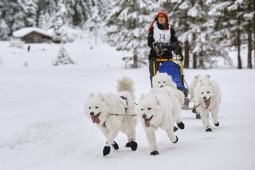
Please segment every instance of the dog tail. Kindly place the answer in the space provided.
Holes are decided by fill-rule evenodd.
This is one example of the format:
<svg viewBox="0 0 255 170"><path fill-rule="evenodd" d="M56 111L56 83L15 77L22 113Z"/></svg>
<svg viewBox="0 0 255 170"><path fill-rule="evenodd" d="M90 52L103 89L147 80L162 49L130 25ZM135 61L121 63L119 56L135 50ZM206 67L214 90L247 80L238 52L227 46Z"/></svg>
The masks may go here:
<svg viewBox="0 0 255 170"><path fill-rule="evenodd" d="M135 89L134 88L134 83L132 79L126 76L123 76L123 77L117 80L117 92L121 92L126 91L131 93L132 94L133 94Z"/></svg>

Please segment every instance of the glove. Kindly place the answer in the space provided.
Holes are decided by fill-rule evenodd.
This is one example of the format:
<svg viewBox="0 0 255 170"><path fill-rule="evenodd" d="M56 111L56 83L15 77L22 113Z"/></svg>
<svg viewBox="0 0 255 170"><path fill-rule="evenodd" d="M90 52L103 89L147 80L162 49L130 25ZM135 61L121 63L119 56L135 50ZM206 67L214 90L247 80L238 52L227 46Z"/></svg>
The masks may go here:
<svg viewBox="0 0 255 170"><path fill-rule="evenodd" d="M182 43L178 41L179 42L175 42L173 45L173 50L176 55L180 54L182 50Z"/></svg>
<svg viewBox="0 0 255 170"><path fill-rule="evenodd" d="M161 44L159 42L155 42L151 45L153 45L153 49L155 50L158 55L162 55L163 54L163 50Z"/></svg>

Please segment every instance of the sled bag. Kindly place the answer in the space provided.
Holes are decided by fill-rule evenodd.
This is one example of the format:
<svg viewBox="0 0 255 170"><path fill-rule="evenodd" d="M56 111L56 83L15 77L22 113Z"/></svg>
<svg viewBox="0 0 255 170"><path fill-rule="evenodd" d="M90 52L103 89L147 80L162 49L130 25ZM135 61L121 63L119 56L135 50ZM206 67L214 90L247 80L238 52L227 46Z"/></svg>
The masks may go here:
<svg viewBox="0 0 255 170"><path fill-rule="evenodd" d="M179 65L174 62L170 61L165 61L167 62L163 62L159 67L158 71L161 73L166 73L171 76L173 80L176 84L178 89L180 89L185 88L183 82L181 73L181 69Z"/></svg>

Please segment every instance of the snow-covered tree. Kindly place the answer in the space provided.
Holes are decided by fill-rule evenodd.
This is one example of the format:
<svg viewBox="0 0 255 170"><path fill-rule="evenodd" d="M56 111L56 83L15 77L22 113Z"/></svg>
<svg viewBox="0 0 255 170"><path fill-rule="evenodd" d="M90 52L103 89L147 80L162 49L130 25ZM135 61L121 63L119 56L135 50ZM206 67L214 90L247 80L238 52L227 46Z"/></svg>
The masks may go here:
<svg viewBox="0 0 255 170"><path fill-rule="evenodd" d="M57 57L53 64L55 66L59 65L74 64L74 63L68 54L65 48L63 48L65 47L61 45L58 51Z"/></svg>
<svg viewBox="0 0 255 170"><path fill-rule="evenodd" d="M73 12L71 16L72 16L72 24L75 26L83 26L87 20L89 17L90 19L90 12L91 2L89 1L81 0L77 0L73 5Z"/></svg>
<svg viewBox="0 0 255 170"><path fill-rule="evenodd" d="M55 11L55 17L53 21L54 35L53 39L57 42L61 42L62 40L62 39L64 32L63 33L63 28L62 28L64 24L66 24L67 9L66 9L65 5L64 5L62 0L59 0L57 3L57 5Z"/></svg>
<svg viewBox="0 0 255 170"><path fill-rule="evenodd" d="M95 44L97 45L98 33L101 23L102 23L101 20L100 15L99 17L98 12L93 13L93 16L89 19L88 20L86 26L87 27L88 27L90 31L94 33L95 40Z"/></svg>
<svg viewBox="0 0 255 170"><path fill-rule="evenodd" d="M25 26L25 22L24 17L25 17L22 6L21 5L18 0L18 2L15 2L9 3L8 8L10 8L10 12L9 10L6 15L7 15L6 18L7 21L10 25L11 31L15 31L21 28L24 28Z"/></svg>
<svg viewBox="0 0 255 170"><path fill-rule="evenodd" d="M4 2L0 2L0 40L6 40L8 39L8 35L10 31L9 26L5 23L7 22L3 19L4 17L5 12L4 5L5 5Z"/></svg>
<svg viewBox="0 0 255 170"><path fill-rule="evenodd" d="M221 57L225 60L231 65L231 61L225 49L219 44L215 38L214 31L214 18L208 14L209 8L210 10L211 0L189 0L183 1L177 0L172 2L168 5L174 20L174 26L179 35L179 39L184 43L185 65L188 68L190 63L190 54L192 57L192 62L193 68L202 67L206 67L206 65L212 66L213 62L213 58L217 57Z"/></svg>
<svg viewBox="0 0 255 170"><path fill-rule="evenodd" d="M115 7L106 22L107 32L107 38L110 45L115 46L118 50L125 51L132 55L133 63L131 67L135 68L139 67L139 62L144 55L145 48L147 47L147 41L146 39L148 31L148 26L150 22L148 19L148 13L146 9L147 5L147 1L139 0L121 0L116 2Z"/></svg>
<svg viewBox="0 0 255 170"><path fill-rule="evenodd" d="M27 27L31 27L36 26L36 18L37 8L37 4L32 0L19 0L19 2L21 5L23 9L24 16L25 22L25 26Z"/></svg>
<svg viewBox="0 0 255 170"><path fill-rule="evenodd" d="M10 31L9 27L8 26L5 21L6 20L0 19L0 40L7 40L8 39L8 35Z"/></svg>
<svg viewBox="0 0 255 170"><path fill-rule="evenodd" d="M209 13L213 16L214 16L215 28L214 28L216 32L220 44L224 44L230 46L235 46L237 49L237 59L238 63L237 68L242 69L241 50L242 41L241 37L242 35L242 31L245 30L243 23L243 13L242 8L243 0L229 0L225 1L221 0L215 0L213 1L212 2L212 6Z"/></svg>
<svg viewBox="0 0 255 170"><path fill-rule="evenodd" d="M247 0L243 0L243 2L241 6L243 14L243 23L245 30L245 31L247 35L247 67L250 69L252 69L252 51L254 48L254 58L255 60L255 1ZM252 49L253 44L254 46ZM254 44L251 43L253 42ZM253 37L252 35L253 33Z"/></svg>

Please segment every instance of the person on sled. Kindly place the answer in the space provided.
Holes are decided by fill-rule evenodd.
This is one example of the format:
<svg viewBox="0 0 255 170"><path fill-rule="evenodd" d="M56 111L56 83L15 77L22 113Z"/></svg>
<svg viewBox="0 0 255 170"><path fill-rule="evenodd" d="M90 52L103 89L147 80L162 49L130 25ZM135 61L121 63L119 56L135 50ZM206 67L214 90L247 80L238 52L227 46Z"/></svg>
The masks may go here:
<svg viewBox="0 0 255 170"><path fill-rule="evenodd" d="M150 74L151 88L152 86L152 77L154 76L153 69L153 60L154 60L159 57L164 58L172 58L172 52L173 50L175 54L179 54L181 52L181 48L182 48L178 41L175 30L169 25L169 19L168 12L165 10L159 10L156 16L150 26L147 41L148 39L148 45L151 49L150 48L150 53L148 57L149 61L149 70ZM159 53L158 48L159 43L161 46L163 51L159 56L158 51Z"/></svg>

